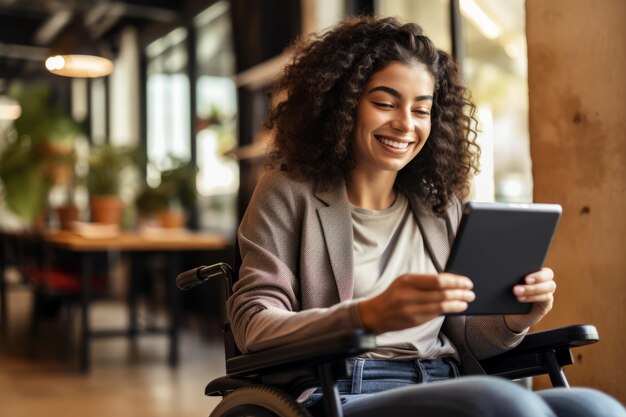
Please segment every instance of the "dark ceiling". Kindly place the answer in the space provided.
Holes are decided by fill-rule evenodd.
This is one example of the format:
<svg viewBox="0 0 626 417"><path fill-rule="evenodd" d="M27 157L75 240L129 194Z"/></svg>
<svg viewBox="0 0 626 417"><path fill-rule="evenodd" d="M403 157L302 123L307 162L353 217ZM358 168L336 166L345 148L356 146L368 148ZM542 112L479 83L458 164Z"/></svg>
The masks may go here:
<svg viewBox="0 0 626 417"><path fill-rule="evenodd" d="M170 24L179 20L185 1L167 0L0 0L0 79L3 84L10 78L35 76L37 72L43 71L43 62L50 49L64 32L78 19L85 23L89 34L94 40L111 49L115 49L117 35L120 29L128 25L133 25L141 28L151 24Z"/></svg>

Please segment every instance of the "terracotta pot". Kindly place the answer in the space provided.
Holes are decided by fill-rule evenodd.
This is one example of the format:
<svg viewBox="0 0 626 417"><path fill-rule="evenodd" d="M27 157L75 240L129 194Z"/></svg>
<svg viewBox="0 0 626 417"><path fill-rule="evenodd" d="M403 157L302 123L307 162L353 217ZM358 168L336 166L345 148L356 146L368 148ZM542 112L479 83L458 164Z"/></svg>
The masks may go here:
<svg viewBox="0 0 626 417"><path fill-rule="evenodd" d="M68 185L72 183L74 176L74 167L75 151L73 142L52 142L48 141L41 144L40 148L44 156L44 162L43 167L45 175L51 183L59 185Z"/></svg>
<svg viewBox="0 0 626 417"><path fill-rule="evenodd" d="M90 198L91 222L95 223L116 224L121 224L123 209L123 204L120 198L116 196L102 195L104 196L94 196Z"/></svg>
<svg viewBox="0 0 626 417"><path fill-rule="evenodd" d="M59 225L61 230L72 230L72 222L79 221L79 209L73 204L67 204L56 208L57 212L59 221Z"/></svg>
<svg viewBox="0 0 626 417"><path fill-rule="evenodd" d="M160 226L164 228L185 228L185 213L180 210L173 210L171 211L164 211L159 213L158 217Z"/></svg>

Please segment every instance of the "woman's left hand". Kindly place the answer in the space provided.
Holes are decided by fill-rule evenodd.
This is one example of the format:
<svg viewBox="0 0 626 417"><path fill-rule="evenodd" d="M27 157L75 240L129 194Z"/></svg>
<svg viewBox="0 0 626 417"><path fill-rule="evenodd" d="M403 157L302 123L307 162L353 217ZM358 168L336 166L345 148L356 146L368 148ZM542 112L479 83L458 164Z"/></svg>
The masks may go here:
<svg viewBox="0 0 626 417"><path fill-rule="evenodd" d="M554 298L554 293L556 289L556 284L554 280L554 272L549 268L544 267L539 271L530 274L525 277L524 284L517 285L513 288L513 292L518 301L525 303L533 303L530 312L524 315L504 315L505 322L509 329L517 333L521 332L537 323L552 309Z"/></svg>

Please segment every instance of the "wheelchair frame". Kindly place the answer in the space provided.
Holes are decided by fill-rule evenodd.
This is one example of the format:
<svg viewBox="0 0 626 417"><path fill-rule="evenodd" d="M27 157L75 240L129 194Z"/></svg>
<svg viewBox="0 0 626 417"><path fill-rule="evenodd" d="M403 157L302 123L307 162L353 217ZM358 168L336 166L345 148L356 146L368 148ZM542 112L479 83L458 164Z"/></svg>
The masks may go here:
<svg viewBox="0 0 626 417"><path fill-rule="evenodd" d="M249 354L243 354L237 349L226 314L222 311L226 364L226 375L215 379L206 386L205 395L225 397L210 416L241 416L243 412L256 416L293 416L306 417L311 415L297 403L296 398L308 388L322 387L324 408L328 417L343 417L336 381L349 375L346 359L376 348L375 336L362 330L349 330L321 336L317 338ZM548 374L554 387L570 387L562 368L575 362L570 349L600 341L597 329L593 325L581 324L528 334L516 348L480 362L487 374L516 379ZM181 273L176 280L178 287L185 291L210 279L222 280L224 285L224 301L230 297L235 279L232 268L228 264L220 263L209 266L203 266ZM257 404L246 404L245 400L251 400ZM273 401L263 401L263 395ZM228 399L228 405L221 407Z"/></svg>

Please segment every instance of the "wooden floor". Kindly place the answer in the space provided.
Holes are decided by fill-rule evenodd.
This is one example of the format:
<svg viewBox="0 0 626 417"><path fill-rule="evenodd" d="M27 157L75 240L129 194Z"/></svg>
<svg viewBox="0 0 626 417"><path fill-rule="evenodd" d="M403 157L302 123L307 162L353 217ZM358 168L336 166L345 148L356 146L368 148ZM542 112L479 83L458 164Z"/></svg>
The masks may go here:
<svg viewBox="0 0 626 417"><path fill-rule="evenodd" d="M28 313L32 302L32 296L27 287L12 289L9 294L9 328L0 345L0 417L87 417L194 417L207 416L220 399L203 396L204 385L211 379L224 373L223 349L217 332L210 338L187 325L182 334L180 346L181 360L178 368L172 369L167 364L167 339L163 336L142 337L135 345L124 339L97 340L91 343L92 369L88 376L78 373L73 337L62 336L61 327L57 319L43 324L36 344L30 340ZM122 325L126 319L124 305L118 302L103 302L95 305L91 310L94 327Z"/></svg>

